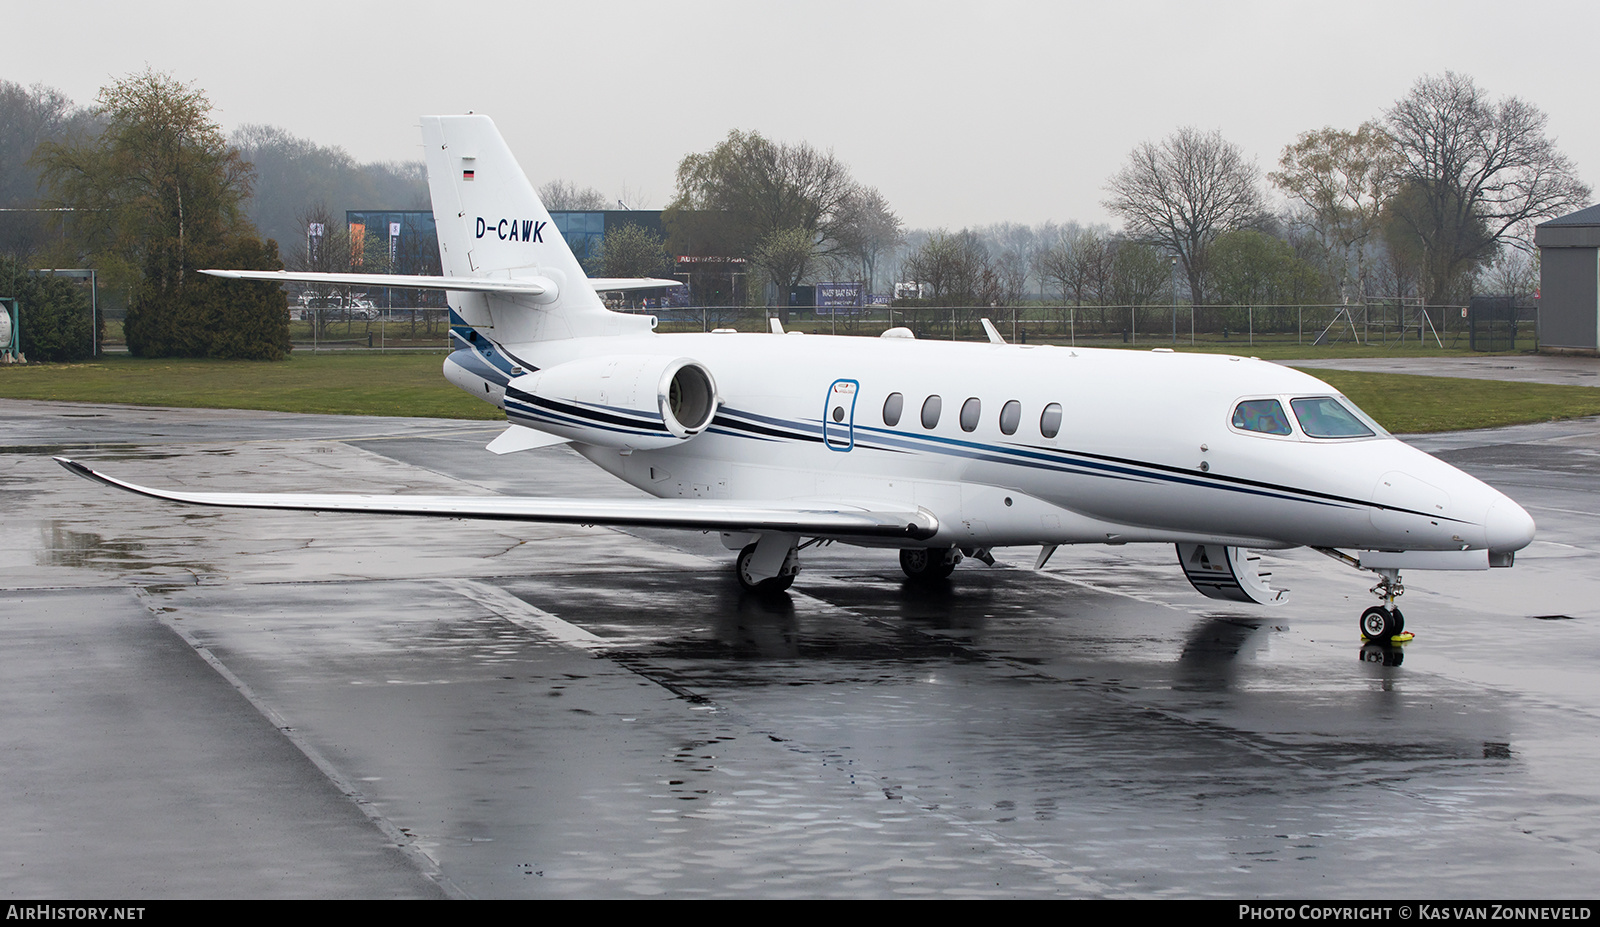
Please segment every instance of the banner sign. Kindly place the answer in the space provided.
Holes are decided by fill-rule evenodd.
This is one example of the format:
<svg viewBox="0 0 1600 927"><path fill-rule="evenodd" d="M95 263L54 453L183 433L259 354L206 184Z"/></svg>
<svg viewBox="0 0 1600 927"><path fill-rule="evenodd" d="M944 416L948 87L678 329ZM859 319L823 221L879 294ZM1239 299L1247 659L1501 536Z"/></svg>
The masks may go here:
<svg viewBox="0 0 1600 927"><path fill-rule="evenodd" d="M817 315L844 314L858 314L864 300L865 288L863 284L858 282L829 282L815 284L815 305ZM854 310L847 312L838 310Z"/></svg>

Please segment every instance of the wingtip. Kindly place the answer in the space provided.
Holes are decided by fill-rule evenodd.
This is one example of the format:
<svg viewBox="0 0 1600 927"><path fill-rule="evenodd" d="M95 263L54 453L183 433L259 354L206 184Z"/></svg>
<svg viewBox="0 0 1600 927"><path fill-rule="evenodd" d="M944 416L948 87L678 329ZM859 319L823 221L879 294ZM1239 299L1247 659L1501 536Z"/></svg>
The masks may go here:
<svg viewBox="0 0 1600 927"><path fill-rule="evenodd" d="M84 465L76 461L66 457L56 456L53 460L70 472L85 478L94 479L95 475L91 469Z"/></svg>

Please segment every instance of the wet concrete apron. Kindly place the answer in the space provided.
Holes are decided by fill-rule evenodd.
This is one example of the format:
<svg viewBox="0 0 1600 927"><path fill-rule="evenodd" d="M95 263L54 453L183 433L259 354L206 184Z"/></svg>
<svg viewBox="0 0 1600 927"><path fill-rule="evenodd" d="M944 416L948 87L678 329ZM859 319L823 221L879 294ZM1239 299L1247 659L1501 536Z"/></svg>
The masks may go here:
<svg viewBox="0 0 1600 927"><path fill-rule="evenodd" d="M0 886L11 896L1227 896L1575 896L1593 894L1597 859L1600 623L1599 426L1593 422L1433 438L1421 444L1507 491L1539 519L1540 537L1509 572L1407 575L1406 618L1419 637L1395 660L1365 660L1355 630L1370 578L1303 551L1274 556L1274 571L1294 596L1282 609L1222 607L1191 592L1167 548L1063 549L1042 574L1029 571L1034 551L1004 552L998 568L965 564L940 591L906 586L892 553L835 546L809 550L792 593L769 600L742 595L716 538L699 534L183 508L120 494L61 472L48 456L69 451L128 479L191 488L360 492L633 494L564 448L489 456L490 424L0 402L0 570L0 814L14 836L0 852Z"/></svg>

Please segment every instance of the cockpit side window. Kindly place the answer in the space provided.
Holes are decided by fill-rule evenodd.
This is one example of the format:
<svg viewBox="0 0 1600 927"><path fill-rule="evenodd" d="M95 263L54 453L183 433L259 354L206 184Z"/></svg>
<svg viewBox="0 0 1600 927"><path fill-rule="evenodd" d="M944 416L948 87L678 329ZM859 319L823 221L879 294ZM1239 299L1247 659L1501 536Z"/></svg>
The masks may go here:
<svg viewBox="0 0 1600 927"><path fill-rule="evenodd" d="M1291 399L1291 406L1303 432L1312 438L1348 438L1373 436L1374 432L1354 413L1332 396Z"/></svg>
<svg viewBox="0 0 1600 927"><path fill-rule="evenodd" d="M1234 411L1232 419L1233 427L1246 431L1275 435L1289 435L1291 431L1287 418L1277 399L1252 399L1240 402Z"/></svg>

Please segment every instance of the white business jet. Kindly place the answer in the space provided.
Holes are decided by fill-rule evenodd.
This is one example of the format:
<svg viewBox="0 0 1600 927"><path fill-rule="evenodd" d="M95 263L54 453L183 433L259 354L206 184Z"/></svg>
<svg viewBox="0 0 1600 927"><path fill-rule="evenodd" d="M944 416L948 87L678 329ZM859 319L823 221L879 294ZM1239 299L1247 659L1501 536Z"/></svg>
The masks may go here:
<svg viewBox="0 0 1600 927"><path fill-rule="evenodd" d="M914 581L941 581L965 555L992 564L991 548L1036 544L1040 568L1062 544L1173 543L1187 579L1206 597L1271 605L1283 601L1255 551L1307 546L1380 577L1373 591L1383 600L1360 618L1364 636L1385 641L1403 633L1401 569L1472 570L1505 567L1534 536L1534 522L1516 502L1460 471L1397 440L1327 384L1284 366L1238 357L1006 344L986 321L990 343L924 342L897 328L878 338L785 335L775 322L770 333L655 334L653 317L608 312L596 292L668 285L676 281L588 279L490 119L471 115L423 118L422 129L444 277L207 270L236 279L436 288L448 291L455 350L443 364L449 382L504 410L510 426L487 449L504 454L566 442L599 467L658 498L646 500L180 492L136 486L63 459L74 472L132 492L190 504L699 529L720 532L746 589L782 590L794 582L803 548L828 541L899 549L902 569Z"/></svg>

